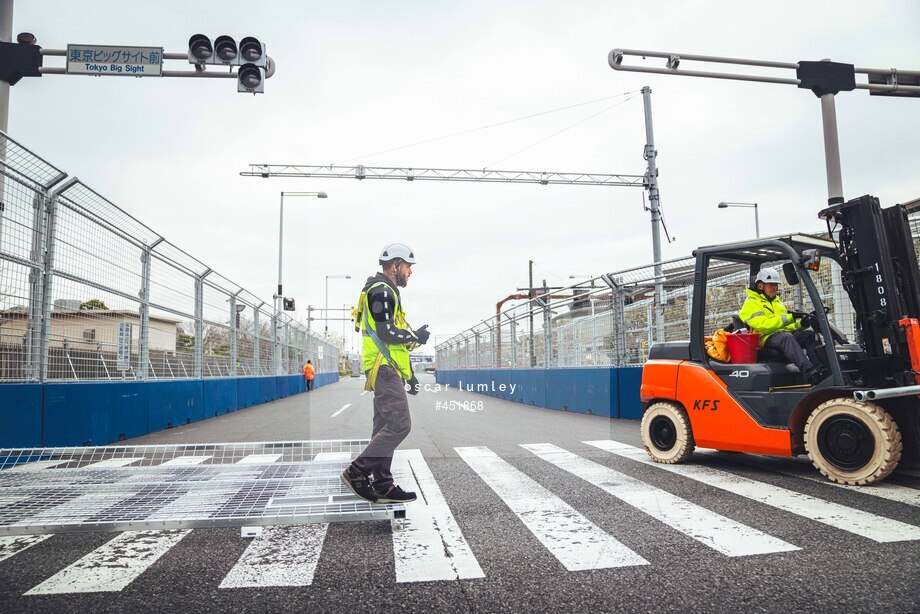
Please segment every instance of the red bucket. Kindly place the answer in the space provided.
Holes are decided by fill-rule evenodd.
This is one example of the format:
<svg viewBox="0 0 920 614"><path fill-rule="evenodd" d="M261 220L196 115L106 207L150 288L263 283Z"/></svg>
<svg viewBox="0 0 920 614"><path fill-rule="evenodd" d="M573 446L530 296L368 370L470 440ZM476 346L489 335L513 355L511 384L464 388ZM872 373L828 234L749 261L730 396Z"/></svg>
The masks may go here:
<svg viewBox="0 0 920 614"><path fill-rule="evenodd" d="M757 357L759 346L759 340L760 334L756 333L739 333L727 335L726 337L731 364L750 364L757 363Z"/></svg>

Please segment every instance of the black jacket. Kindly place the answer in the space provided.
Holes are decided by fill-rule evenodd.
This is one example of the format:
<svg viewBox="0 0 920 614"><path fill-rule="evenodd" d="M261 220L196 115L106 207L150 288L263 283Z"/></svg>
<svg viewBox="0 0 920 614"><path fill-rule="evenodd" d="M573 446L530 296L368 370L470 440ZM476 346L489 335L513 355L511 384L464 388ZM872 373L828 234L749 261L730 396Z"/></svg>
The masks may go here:
<svg viewBox="0 0 920 614"><path fill-rule="evenodd" d="M375 287L368 295L367 300L370 311L369 316L375 320L377 335L383 343L388 344L413 342L418 340L412 331L398 328L394 323L395 305L399 297L399 291L395 283L382 273L377 273L376 275L368 278L362 291L367 291L370 286L383 281L386 285Z"/></svg>

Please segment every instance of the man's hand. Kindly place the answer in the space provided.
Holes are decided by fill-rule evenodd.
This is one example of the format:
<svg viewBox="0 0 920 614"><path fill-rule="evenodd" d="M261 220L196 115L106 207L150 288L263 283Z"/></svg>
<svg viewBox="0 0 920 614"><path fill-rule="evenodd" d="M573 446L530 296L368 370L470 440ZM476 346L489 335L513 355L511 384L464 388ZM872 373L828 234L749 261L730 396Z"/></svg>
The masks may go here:
<svg viewBox="0 0 920 614"><path fill-rule="evenodd" d="M818 319L815 315L810 313L806 313L803 317L801 323L803 328L812 328L816 327L818 323Z"/></svg>
<svg viewBox="0 0 920 614"><path fill-rule="evenodd" d="M427 330L428 326L427 324L414 331L415 335L418 339L418 342L422 345L426 344L430 336L430 332Z"/></svg>
<svg viewBox="0 0 920 614"><path fill-rule="evenodd" d="M419 393L420 385L417 379L413 373L412 378L406 382L405 387L409 395L416 395Z"/></svg>
<svg viewBox="0 0 920 614"><path fill-rule="evenodd" d="M790 311L790 313L794 318L798 320L803 319L810 314L807 313L802 311L798 311L792 310L794 311Z"/></svg>

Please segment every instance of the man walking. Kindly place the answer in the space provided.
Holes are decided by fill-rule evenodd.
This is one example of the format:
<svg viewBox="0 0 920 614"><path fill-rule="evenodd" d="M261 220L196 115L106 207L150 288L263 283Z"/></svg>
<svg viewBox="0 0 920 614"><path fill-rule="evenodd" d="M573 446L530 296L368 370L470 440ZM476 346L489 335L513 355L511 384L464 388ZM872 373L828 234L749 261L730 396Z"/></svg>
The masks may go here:
<svg viewBox="0 0 920 614"><path fill-rule="evenodd" d="M311 391L314 386L315 373L315 369L310 360L308 360L304 367L304 375L306 382L306 391Z"/></svg>
<svg viewBox="0 0 920 614"><path fill-rule="evenodd" d="M412 249L401 243L391 243L384 247L378 260L383 270L366 281L355 312L356 328L363 333L362 355L363 369L367 376L366 389L374 390L374 410L372 439L367 447L342 474L342 480L355 495L368 501L380 503L415 501L416 493L406 491L394 484L391 466L394 451L410 432L411 424L407 394L417 395L419 384L411 369L409 351L426 343L430 335L425 324L414 332L407 322L402 306L398 289L406 286L416 260Z"/></svg>

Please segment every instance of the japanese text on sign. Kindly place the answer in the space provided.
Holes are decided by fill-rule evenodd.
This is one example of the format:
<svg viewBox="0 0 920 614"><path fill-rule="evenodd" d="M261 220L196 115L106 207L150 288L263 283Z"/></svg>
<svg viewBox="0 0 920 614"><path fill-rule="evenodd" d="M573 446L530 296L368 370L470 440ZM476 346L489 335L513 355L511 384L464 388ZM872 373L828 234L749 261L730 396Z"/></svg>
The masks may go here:
<svg viewBox="0 0 920 614"><path fill-rule="evenodd" d="M128 76L162 76L163 47L128 47L70 44L67 48L67 74L105 75Z"/></svg>
<svg viewBox="0 0 920 614"><path fill-rule="evenodd" d="M125 321L120 321L118 331L117 363L116 368L120 371L126 371L130 369L130 365L132 338L132 323Z"/></svg>

